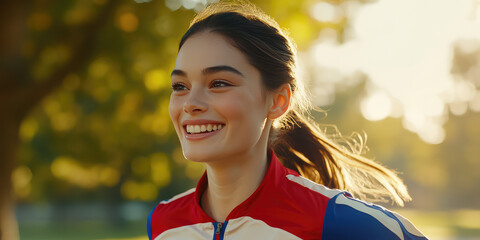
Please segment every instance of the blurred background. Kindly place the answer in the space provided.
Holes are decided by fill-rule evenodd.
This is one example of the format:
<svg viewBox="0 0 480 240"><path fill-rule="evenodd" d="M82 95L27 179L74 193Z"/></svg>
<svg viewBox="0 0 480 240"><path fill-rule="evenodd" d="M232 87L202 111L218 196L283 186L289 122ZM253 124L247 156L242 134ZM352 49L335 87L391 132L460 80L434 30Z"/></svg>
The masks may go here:
<svg viewBox="0 0 480 240"><path fill-rule="evenodd" d="M203 165L185 161L168 113L170 86L170 73L173 68L179 40L196 12L204 8L211 0L82 0L60 1L4 1L0 10L0 65L0 230L6 239L15 239L17 220L20 239L146 239L146 219L150 210L160 201L195 186L204 169ZM480 0L379 0L375 1L365 0L259 0L254 2L288 31L298 47L299 71L311 92L313 101L328 113L313 113L319 124L334 125L346 136L355 132L367 135L368 156L399 172L409 188L413 200L400 209L387 203L385 207L396 210L408 218L431 239L480 239Z"/></svg>

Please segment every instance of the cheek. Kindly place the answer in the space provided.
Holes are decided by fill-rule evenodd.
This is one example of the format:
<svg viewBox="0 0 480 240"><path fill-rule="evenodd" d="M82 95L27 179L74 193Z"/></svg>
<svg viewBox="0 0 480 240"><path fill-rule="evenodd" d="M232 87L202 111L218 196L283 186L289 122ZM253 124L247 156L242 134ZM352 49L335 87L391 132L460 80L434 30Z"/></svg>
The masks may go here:
<svg viewBox="0 0 480 240"><path fill-rule="evenodd" d="M177 128L178 121L180 114L182 110L182 105L180 100L173 96L171 96L169 104L169 114L172 121L175 127Z"/></svg>
<svg viewBox="0 0 480 240"><path fill-rule="evenodd" d="M243 125L239 127L248 127L252 128L251 130L255 129L257 124L261 124L261 120L265 118L266 116L264 109L264 104L260 97L260 94L253 91L247 92L243 91L238 93L229 95L227 99L223 99L222 101L218 101L217 106L222 109L219 112L223 113L225 118L232 123L237 123Z"/></svg>

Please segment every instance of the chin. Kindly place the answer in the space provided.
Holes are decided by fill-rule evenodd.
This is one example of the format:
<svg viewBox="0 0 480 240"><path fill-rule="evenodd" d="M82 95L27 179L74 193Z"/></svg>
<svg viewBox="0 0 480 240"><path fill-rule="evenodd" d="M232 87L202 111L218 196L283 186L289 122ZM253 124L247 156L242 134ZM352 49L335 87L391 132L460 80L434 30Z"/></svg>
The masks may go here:
<svg viewBox="0 0 480 240"><path fill-rule="evenodd" d="M218 158L218 151L215 151L215 149L204 149L198 150L191 149L187 149L183 151L184 156L187 160L195 162L207 162L211 161L216 158Z"/></svg>

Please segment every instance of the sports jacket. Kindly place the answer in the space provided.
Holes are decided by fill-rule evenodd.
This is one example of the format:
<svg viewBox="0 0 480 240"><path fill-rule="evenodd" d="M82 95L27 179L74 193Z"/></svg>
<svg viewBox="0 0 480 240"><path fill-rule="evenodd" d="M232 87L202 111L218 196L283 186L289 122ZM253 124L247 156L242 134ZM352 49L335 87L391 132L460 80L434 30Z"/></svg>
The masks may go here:
<svg viewBox="0 0 480 240"><path fill-rule="evenodd" d="M296 172L282 166L272 150L266 175L257 189L249 198L233 209L224 222L217 222L206 214L200 206L200 197L207 185L206 172L201 178L196 187L165 201L160 202L151 212L148 218L147 227L148 235L151 240L178 240L182 239L195 240L204 239L223 240L253 240L257 239L266 240L321 239L325 240L336 239L428 239L405 218L380 206L355 199L347 192L328 188L302 177Z"/></svg>

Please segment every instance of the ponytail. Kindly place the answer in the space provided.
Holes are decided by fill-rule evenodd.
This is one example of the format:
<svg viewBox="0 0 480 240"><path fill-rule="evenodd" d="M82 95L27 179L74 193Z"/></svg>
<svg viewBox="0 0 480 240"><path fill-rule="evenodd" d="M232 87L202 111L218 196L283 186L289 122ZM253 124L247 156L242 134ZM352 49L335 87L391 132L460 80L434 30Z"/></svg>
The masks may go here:
<svg viewBox="0 0 480 240"><path fill-rule="evenodd" d="M294 110L288 112L286 119L280 127L272 129L269 144L282 164L286 167L299 172L303 176L313 181L331 188L346 190L353 194L358 198L369 201L385 201L389 198L402 207L405 201L411 200L406 187L397 174L375 162L360 155L365 148L363 140L357 141L343 137L334 140L330 137L310 120Z"/></svg>

